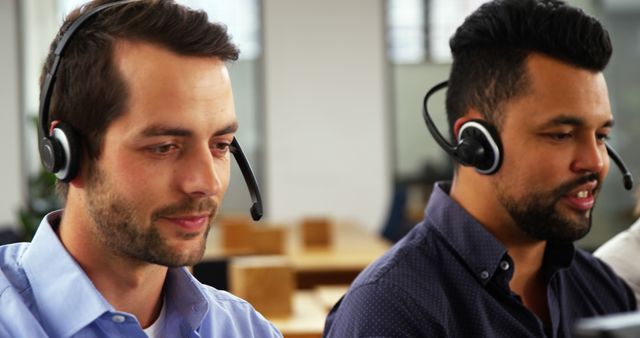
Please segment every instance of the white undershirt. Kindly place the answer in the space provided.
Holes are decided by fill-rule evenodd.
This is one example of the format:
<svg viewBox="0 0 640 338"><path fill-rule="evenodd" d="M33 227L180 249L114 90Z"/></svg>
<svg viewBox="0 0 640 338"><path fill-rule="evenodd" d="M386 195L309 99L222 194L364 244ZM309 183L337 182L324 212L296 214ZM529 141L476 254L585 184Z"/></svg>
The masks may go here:
<svg viewBox="0 0 640 338"><path fill-rule="evenodd" d="M166 299L164 299L160 314L159 315L155 322L145 329L143 329L144 333L150 338L159 338L163 337L163 333L165 328L166 316Z"/></svg>

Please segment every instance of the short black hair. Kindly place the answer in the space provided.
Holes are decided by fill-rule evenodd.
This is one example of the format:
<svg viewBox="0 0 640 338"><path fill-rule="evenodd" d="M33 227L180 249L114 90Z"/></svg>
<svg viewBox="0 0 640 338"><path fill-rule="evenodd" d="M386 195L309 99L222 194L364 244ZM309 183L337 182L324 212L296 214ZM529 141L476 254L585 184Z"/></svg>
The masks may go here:
<svg viewBox="0 0 640 338"><path fill-rule="evenodd" d="M450 130L453 137L453 127L456 120L461 117L471 108L476 108L488 122L493 123L499 131L502 120L501 107L504 102L526 92L530 83L526 70L525 60L532 53L540 53L575 66L597 72L603 70L608 63L612 53L612 46L608 32L598 20L579 9L568 5L561 0L495 0L484 4L467 18L450 40L453 62L450 75L447 96L447 108Z"/></svg>

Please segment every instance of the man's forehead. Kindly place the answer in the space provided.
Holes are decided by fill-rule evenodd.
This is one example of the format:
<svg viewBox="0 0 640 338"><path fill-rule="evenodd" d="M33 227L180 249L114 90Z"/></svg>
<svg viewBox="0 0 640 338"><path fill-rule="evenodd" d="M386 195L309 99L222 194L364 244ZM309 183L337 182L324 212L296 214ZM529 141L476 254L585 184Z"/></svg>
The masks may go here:
<svg viewBox="0 0 640 338"><path fill-rule="evenodd" d="M606 83L602 72L596 72L578 67L542 54L532 53L527 59L527 88L523 93L504 103L504 107L507 112L504 118L509 119L514 115L528 123L538 126L555 126L560 125L605 127L613 125L613 121Z"/></svg>

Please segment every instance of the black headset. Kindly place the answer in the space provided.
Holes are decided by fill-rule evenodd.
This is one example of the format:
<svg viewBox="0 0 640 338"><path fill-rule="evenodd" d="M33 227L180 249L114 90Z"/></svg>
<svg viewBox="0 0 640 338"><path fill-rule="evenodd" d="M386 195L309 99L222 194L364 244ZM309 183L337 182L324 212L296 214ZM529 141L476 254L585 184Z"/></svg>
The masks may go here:
<svg viewBox="0 0 640 338"><path fill-rule="evenodd" d="M423 117L428 129L435 140L443 150L462 165L474 167L476 171L482 174L490 175L498 171L501 165L503 156L503 149L499 135L495 127L491 124L483 120L476 119L472 119L466 122L461 126L457 136L457 143L455 146L446 141L437 129L428 112L428 99L436 92L448 86L448 80L437 84L428 91L425 96L423 102ZM606 149L610 157L616 164L623 175L623 182L624 186L627 190L631 190L633 186L633 179L631 174L619 155L613 150L609 144L606 144Z"/></svg>
<svg viewBox="0 0 640 338"><path fill-rule="evenodd" d="M41 161L46 170L54 174L60 181L69 182L77 175L81 155L79 139L69 124L61 122L54 127L51 133L48 132L49 106L57 71L65 48L68 42L79 28L89 19L105 9L137 1L140 0L124 0L98 6L87 12L74 21L60 39L54 52L54 59L44 80L40 97L38 133L39 137L39 150ZM230 149L234 156L248 187L252 203L250 210L253 219L257 221L263 216L262 200L258 184L250 165L236 138L233 138Z"/></svg>

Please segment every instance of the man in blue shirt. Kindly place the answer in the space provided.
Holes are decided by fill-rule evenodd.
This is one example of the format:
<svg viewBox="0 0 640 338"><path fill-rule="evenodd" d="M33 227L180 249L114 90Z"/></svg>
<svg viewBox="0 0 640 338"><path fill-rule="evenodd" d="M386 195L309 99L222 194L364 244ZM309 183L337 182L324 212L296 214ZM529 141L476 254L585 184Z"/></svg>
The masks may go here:
<svg viewBox="0 0 640 338"><path fill-rule="evenodd" d="M606 265L586 252L574 247L573 242L588 233L596 196L610 167L606 140L614 124L603 72L613 50L608 34L597 20L558 0L495 0L483 5L465 20L450 41L453 59L447 95L447 110L451 133L458 142L454 145L439 143L459 162L452 182L438 182L429 201L423 221L381 258L363 271L326 319L325 337L571 337L576 319L637 309L633 293Z"/></svg>
<svg viewBox="0 0 640 338"><path fill-rule="evenodd" d="M138 0L121 2L94 1L72 12L66 19L45 63L42 80L41 111L41 156L46 167L58 176L58 192L65 201L65 209L46 215L31 244L24 243L0 247L0 337L281 337L279 331L243 300L199 283L184 267L198 262L203 255L206 237L228 185L230 170L230 151L237 151L234 135L238 127L229 77L225 62L237 59L238 51L221 25L208 22L206 14L188 9L169 1ZM51 97L44 94L51 82L55 81ZM72 38L64 32L76 30Z"/></svg>

